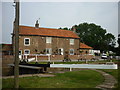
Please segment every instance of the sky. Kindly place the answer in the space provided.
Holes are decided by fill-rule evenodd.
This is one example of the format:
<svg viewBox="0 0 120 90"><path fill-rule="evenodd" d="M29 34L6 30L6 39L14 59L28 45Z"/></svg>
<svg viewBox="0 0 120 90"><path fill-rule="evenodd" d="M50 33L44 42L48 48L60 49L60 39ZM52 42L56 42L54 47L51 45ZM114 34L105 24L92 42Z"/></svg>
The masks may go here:
<svg viewBox="0 0 120 90"><path fill-rule="evenodd" d="M108 33L112 33L116 38L117 40L118 32L118 2L21 2L20 5L20 25L33 26L34 26L37 19L40 18L39 23L40 23L40 27L54 28L65 27L71 28L72 26L76 24L77 25L81 23L87 22L90 23L96 23L94 24L99 25L103 28L106 29ZM15 8L11 5L13 5L13 2L2 2L2 43L11 43L11 34L13 30L13 24L15 13Z"/></svg>

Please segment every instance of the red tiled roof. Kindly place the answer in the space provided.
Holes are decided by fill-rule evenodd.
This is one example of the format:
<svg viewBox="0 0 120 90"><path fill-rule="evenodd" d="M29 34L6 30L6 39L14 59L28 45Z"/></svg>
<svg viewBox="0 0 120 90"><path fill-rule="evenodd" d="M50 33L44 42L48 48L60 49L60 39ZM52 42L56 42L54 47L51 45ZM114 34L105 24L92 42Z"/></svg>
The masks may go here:
<svg viewBox="0 0 120 90"><path fill-rule="evenodd" d="M66 30L57 29L45 28L41 28L37 29L34 27L24 26L20 26L19 30L19 34L22 35L38 35L47 36L51 36L64 37L76 38L80 38L77 36L78 35L74 33L74 32Z"/></svg>
<svg viewBox="0 0 120 90"><path fill-rule="evenodd" d="M93 49L93 48L83 43L80 43L80 49Z"/></svg>

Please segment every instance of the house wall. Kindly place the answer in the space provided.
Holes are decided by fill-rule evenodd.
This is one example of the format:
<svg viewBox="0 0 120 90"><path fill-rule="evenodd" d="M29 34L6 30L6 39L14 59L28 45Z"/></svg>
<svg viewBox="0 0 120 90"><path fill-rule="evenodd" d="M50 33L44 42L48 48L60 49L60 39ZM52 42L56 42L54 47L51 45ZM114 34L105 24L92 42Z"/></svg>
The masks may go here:
<svg viewBox="0 0 120 90"><path fill-rule="evenodd" d="M87 51L87 54L92 54L88 51L92 49L80 49L80 51L81 53L79 53L83 55L86 54ZM81 51L82 51L83 52L81 52Z"/></svg>
<svg viewBox="0 0 120 90"><path fill-rule="evenodd" d="M46 37L38 36L19 36L19 50L22 50L22 54L24 54L24 50L27 49L31 50L30 51L30 54L39 54L43 52L45 52L43 51L47 48L52 48L52 53L53 55L55 51L59 48L63 48L64 52L65 55L65 51L68 51L69 53L69 49L72 49L70 48L74 49L74 53L77 54L79 54L79 50L76 49L79 49L80 40L78 39L74 39L74 45L70 45L70 40L69 39L71 38L64 38L56 37L52 37L52 43L46 43ZM24 43L24 38L30 38L30 46L25 46Z"/></svg>
<svg viewBox="0 0 120 90"><path fill-rule="evenodd" d="M2 63L1 61L2 65L2 76L3 76L13 75L14 71L13 73L13 68L8 65L9 64L13 64L14 63L14 59L13 55L2 55Z"/></svg>
<svg viewBox="0 0 120 90"><path fill-rule="evenodd" d="M82 60L86 59L89 60L93 58L95 56L91 55L87 54L88 55L85 54L83 55L68 55L68 57L72 60L84 59ZM50 60L64 60L64 56L62 55L50 55ZM48 62L49 58L48 56L37 56L37 61L45 60L46 61L47 60ZM35 60L36 62L36 55L32 56L34 55L29 55L28 54L27 59L31 58L35 58L34 62ZM24 58L26 57L25 55ZM23 59L23 56L22 57Z"/></svg>

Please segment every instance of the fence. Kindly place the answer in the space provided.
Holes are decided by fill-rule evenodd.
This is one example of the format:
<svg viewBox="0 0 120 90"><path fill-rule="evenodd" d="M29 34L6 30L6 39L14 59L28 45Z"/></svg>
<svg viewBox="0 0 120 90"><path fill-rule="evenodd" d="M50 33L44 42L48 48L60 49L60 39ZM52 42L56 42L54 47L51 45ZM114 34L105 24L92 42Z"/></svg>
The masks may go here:
<svg viewBox="0 0 120 90"><path fill-rule="evenodd" d="M27 55L21 54L23 55L19 55L20 60L21 60L25 59L29 61L36 60L34 61L46 60L50 61L51 60L64 60L64 55L45 55L33 54ZM89 60L95 57L92 56L94 55L71 55L67 56L72 60L84 59L82 60L86 59Z"/></svg>
<svg viewBox="0 0 120 90"><path fill-rule="evenodd" d="M106 64L50 64L50 67L53 68L70 68L70 72L72 69L73 68L84 68L97 69L118 69L118 68L117 64L110 65Z"/></svg>

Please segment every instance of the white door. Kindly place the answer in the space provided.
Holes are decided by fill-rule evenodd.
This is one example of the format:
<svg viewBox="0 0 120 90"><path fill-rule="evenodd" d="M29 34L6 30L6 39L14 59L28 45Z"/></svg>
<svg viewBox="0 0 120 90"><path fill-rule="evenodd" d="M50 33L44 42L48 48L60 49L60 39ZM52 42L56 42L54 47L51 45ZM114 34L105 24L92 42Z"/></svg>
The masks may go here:
<svg viewBox="0 0 120 90"><path fill-rule="evenodd" d="M63 48L59 48L58 53L61 55L63 55Z"/></svg>

